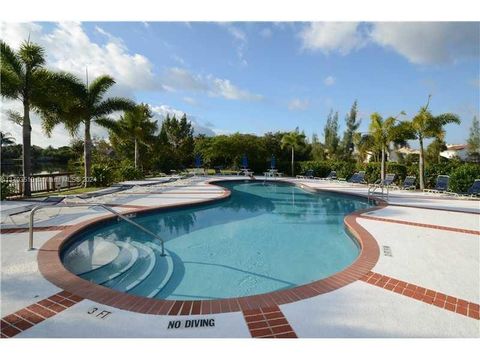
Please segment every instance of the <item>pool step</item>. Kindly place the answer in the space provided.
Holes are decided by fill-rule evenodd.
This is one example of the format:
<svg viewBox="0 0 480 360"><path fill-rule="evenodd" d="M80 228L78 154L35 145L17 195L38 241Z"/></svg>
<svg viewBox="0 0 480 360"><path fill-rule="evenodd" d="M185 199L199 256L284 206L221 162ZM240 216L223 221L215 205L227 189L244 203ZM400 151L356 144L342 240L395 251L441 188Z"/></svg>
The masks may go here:
<svg viewBox="0 0 480 360"><path fill-rule="evenodd" d="M126 272L134 265L138 258L139 254L137 248L125 242L117 241L116 240L115 244L120 247L120 251L118 255L115 260L104 266L98 269L93 270L80 276L85 279L98 284L102 284L112 280Z"/></svg>
<svg viewBox="0 0 480 360"><path fill-rule="evenodd" d="M137 286L133 289L130 293L151 298L158 294L165 286L170 279L173 272L173 261L170 253L166 249L165 256L161 256L162 251L160 246L150 243L144 245L148 245L155 252L156 258L156 263L154 268L150 275L146 278Z"/></svg>
<svg viewBox="0 0 480 360"><path fill-rule="evenodd" d="M120 276L116 277L110 281L105 282L103 285L120 291L126 292L132 289L139 284L151 273L155 265L155 255L152 249L138 242L133 241L129 243L136 248L139 254L138 258L132 267L126 272L125 272Z"/></svg>

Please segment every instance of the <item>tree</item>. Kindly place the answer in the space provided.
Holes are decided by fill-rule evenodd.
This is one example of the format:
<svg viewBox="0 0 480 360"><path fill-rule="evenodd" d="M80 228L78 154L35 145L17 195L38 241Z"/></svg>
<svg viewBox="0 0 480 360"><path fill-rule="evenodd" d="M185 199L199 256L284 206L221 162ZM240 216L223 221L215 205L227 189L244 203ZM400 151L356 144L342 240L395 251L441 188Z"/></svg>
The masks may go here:
<svg viewBox="0 0 480 360"><path fill-rule="evenodd" d="M397 142L404 143L405 136L399 127L396 126L397 117L390 117L384 120L381 115L377 113L373 113L371 116L371 122L369 126L369 132L372 137L373 141L374 149L379 150L381 154L381 179L384 180L385 176L385 156L391 142ZM402 111L401 114L405 114Z"/></svg>
<svg viewBox="0 0 480 360"><path fill-rule="evenodd" d="M111 130L110 138L113 145L121 143L128 146L133 142L134 152L134 165L137 170L140 163L140 145L150 147L154 140L154 134L157 129L157 121L152 121L153 114L147 104L141 104L136 106L133 110L126 111L124 115L114 125Z"/></svg>
<svg viewBox="0 0 480 360"><path fill-rule="evenodd" d="M326 124L324 128L324 142L326 150L330 159L336 158L340 139L338 135L338 112L333 113L333 110L331 110L328 116Z"/></svg>
<svg viewBox="0 0 480 360"><path fill-rule="evenodd" d="M450 113L444 113L437 116L434 116L428 109L431 97L430 94L426 105L420 108L419 112L415 115L411 121L402 123L400 127L403 127L408 139L415 139L419 141L420 152L419 157L419 185L421 190L423 190L425 186L425 180L424 182L425 175L424 171L425 167L424 140L428 138L439 137L443 136L444 131L443 127L448 124L452 123L459 124L460 120L457 115Z"/></svg>
<svg viewBox="0 0 480 360"><path fill-rule="evenodd" d="M447 148L444 140L444 136L442 136L434 139L427 147L425 157L426 161L437 164L440 163L441 158L440 154L441 152L446 150Z"/></svg>
<svg viewBox="0 0 480 360"><path fill-rule="evenodd" d="M7 132L0 132L0 143L2 147L4 146L11 145L15 144L15 140L11 134Z"/></svg>
<svg viewBox="0 0 480 360"><path fill-rule="evenodd" d="M314 133L312 136L311 147L311 155L312 159L316 161L320 161L325 160L325 150L324 146L319 140L317 134Z"/></svg>
<svg viewBox="0 0 480 360"><path fill-rule="evenodd" d="M374 145L374 140L371 134L362 134L356 131L353 135L353 142L357 150L358 158L358 163L364 163L367 159L368 154L370 150L374 148L375 144Z"/></svg>
<svg viewBox="0 0 480 360"><path fill-rule="evenodd" d="M291 171L292 177L295 176L294 165L295 149L299 147L304 143L305 139L305 134L300 134L297 130L286 134L282 137L281 142L281 148L290 147L291 149Z"/></svg>
<svg viewBox="0 0 480 360"><path fill-rule="evenodd" d="M345 121L346 125L346 129L343 136L342 143L342 147L343 157L346 159L350 159L352 155L354 148L353 146L354 144L353 138L355 133L358 129L361 123L361 120L357 120L357 116L358 112L357 107L357 101L355 100L352 106L348 115L346 116Z"/></svg>
<svg viewBox="0 0 480 360"><path fill-rule="evenodd" d="M63 105L64 101L65 87L72 79L72 75L61 72L53 72L44 68L45 62L44 49L38 45L27 41L23 42L18 51L14 51L8 44L0 40L1 67L0 84L2 97L21 101L23 106L23 114L15 112L9 112L9 119L22 126L22 170L24 179L23 196L31 196L30 178L32 170L31 165L31 134L30 111L35 111L43 115Z"/></svg>
<svg viewBox="0 0 480 360"><path fill-rule="evenodd" d="M170 156L170 162L174 168L181 168L193 163L194 140L193 135L193 128L191 122L187 120L186 114L184 114L180 120L176 119L175 115L171 118L168 114L163 122L161 128L159 136L160 143L165 147L166 145L165 155Z"/></svg>
<svg viewBox="0 0 480 360"><path fill-rule="evenodd" d="M470 158L471 158L477 162L479 161L480 157L480 126L479 121L475 115L472 121L472 125L470 129L470 133L469 137L467 141L468 147L468 151Z"/></svg>
<svg viewBox="0 0 480 360"><path fill-rule="evenodd" d="M106 92L115 84L115 80L111 77L107 75L98 76L91 84L85 84L75 77L69 84L68 107L55 109L57 110L44 115L43 127L49 136L54 127L59 123L63 123L73 136L78 132L80 125L84 125L84 181L85 187L88 187L91 175L92 144L91 129L91 124L95 123L100 126L110 130L115 126L114 121L108 116L117 111L124 111L133 110L135 106L134 102L128 99L119 97L114 97L102 99Z"/></svg>

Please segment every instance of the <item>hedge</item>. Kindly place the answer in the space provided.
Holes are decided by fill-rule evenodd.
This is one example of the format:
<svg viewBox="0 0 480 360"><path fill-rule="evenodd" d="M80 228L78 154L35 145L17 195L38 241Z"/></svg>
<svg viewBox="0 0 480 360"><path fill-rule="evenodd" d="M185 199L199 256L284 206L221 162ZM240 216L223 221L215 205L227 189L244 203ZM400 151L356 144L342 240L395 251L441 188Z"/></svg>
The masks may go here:
<svg viewBox="0 0 480 360"><path fill-rule="evenodd" d="M467 192L468 188L472 186L473 182L477 179L480 179L480 165L467 163L457 167L450 173L449 188L451 191L461 193Z"/></svg>

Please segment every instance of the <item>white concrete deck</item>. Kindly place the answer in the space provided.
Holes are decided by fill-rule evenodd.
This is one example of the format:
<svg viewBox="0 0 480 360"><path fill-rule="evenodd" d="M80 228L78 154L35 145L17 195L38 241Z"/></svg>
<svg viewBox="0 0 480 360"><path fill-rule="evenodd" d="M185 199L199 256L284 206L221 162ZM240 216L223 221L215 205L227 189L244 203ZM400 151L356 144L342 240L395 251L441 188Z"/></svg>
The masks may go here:
<svg viewBox="0 0 480 360"><path fill-rule="evenodd" d="M357 281L338 290L308 299L279 306L298 337L480 337L480 321L380 288L362 281ZM358 219L358 223L374 236L380 247L380 259L371 271L479 304L480 300L480 251L478 235L374 220L366 217ZM251 337L241 312L223 314L191 316L187 318L215 318L215 327L207 328L167 330L167 322L185 317L147 315L119 310L86 300L20 333L16 337ZM61 291L39 273L36 260L37 251L27 251L28 232L1 234L1 318ZM391 204L426 207L431 209L390 206L370 213L374 217L476 231L480 231L480 216L476 214L455 212L460 210L480 213L480 202L476 200L460 200L445 196L403 191L392 191L389 200ZM221 188L206 185L206 180L219 179L214 177L202 178L196 177L171 183L137 187L120 193L98 197L93 201L128 206L158 206L219 197L224 193ZM38 213L36 226L70 225L105 214L100 208L45 209ZM297 179L290 180L314 188L366 195L367 186L354 186L343 183ZM27 227L28 213L2 218L2 229ZM59 231L37 231L35 235L35 248L39 247ZM112 312L103 320L87 313L93 307ZM389 246L393 256L383 256L382 246ZM127 207L115 207L118 211L133 210ZM15 207L16 203L10 202L6 208ZM226 176L221 179L240 179ZM439 211L435 208L455 211Z"/></svg>

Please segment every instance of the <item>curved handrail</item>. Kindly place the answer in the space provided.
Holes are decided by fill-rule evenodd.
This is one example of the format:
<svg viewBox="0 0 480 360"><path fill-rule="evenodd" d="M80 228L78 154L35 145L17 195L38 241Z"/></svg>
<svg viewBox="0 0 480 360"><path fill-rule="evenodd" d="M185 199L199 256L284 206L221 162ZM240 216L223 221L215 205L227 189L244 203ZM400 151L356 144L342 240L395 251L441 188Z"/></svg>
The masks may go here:
<svg viewBox="0 0 480 360"><path fill-rule="evenodd" d="M164 240L156 234L141 225L130 219L126 216L114 210L110 207L100 203L93 203L91 204L44 204L36 206L30 211L29 222L29 246L28 250L33 250L33 234L34 216L36 211L48 207L81 207L98 206L112 213L118 217L135 226L144 232L150 235L160 241L161 245L161 256L165 256Z"/></svg>

